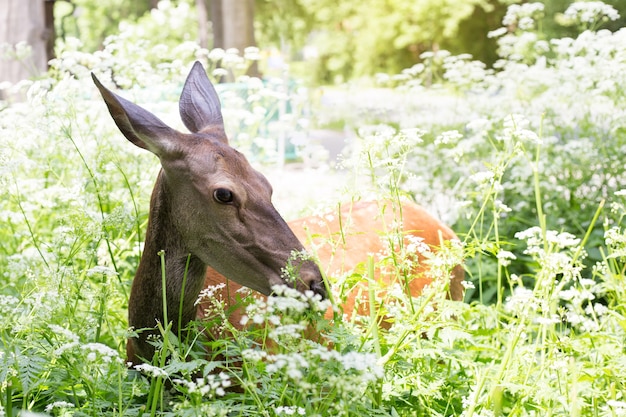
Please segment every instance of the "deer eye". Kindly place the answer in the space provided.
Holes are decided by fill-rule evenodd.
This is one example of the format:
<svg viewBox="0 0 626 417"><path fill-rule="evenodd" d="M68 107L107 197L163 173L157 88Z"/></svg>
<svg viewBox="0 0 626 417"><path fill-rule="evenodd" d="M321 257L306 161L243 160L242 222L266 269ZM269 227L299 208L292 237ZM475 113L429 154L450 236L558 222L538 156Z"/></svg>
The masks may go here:
<svg viewBox="0 0 626 417"><path fill-rule="evenodd" d="M233 202L234 198L234 197L233 193L229 190L225 188L217 188L216 190L215 188L213 195L215 200L219 203L224 204L228 204Z"/></svg>

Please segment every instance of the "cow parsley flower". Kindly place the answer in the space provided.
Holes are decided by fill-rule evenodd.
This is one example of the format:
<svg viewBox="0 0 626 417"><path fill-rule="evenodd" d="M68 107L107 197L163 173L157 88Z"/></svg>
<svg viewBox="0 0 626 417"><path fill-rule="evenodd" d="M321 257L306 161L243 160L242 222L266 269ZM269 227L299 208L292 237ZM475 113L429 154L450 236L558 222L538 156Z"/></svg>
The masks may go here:
<svg viewBox="0 0 626 417"><path fill-rule="evenodd" d="M153 377L167 377L168 375L166 371L160 367L154 366L150 364L145 363L143 364L139 364L134 366L135 370L136 370L146 375Z"/></svg>
<svg viewBox="0 0 626 417"><path fill-rule="evenodd" d="M505 15L502 21L502 26L510 26L517 25L520 29L525 30L532 29L534 25L534 19L540 16L543 12L545 7L542 3L534 2L536 3L513 4L508 7Z"/></svg>
<svg viewBox="0 0 626 417"><path fill-rule="evenodd" d="M459 140L463 138L463 135L456 130L452 130L450 131L446 131L440 134L435 140L435 144L439 145L442 144L446 145L450 144L454 144L458 142Z"/></svg>
<svg viewBox="0 0 626 417"><path fill-rule="evenodd" d="M300 415L304 416L306 414L306 410L304 408L295 406L279 406L274 409L277 415Z"/></svg>
<svg viewBox="0 0 626 417"><path fill-rule="evenodd" d="M583 1L581 2L574 2L565 10L564 15L567 18L585 25L597 23L603 20L609 20L613 21L618 20L620 16L617 10L611 6L600 1Z"/></svg>
<svg viewBox="0 0 626 417"><path fill-rule="evenodd" d="M75 405L71 403L63 401L57 401L47 405L45 408L45 412L47 413L51 413L54 409L73 408L75 407Z"/></svg>
<svg viewBox="0 0 626 417"><path fill-rule="evenodd" d="M512 252L504 250L500 250L497 254L496 256L501 266L509 266L511 261L517 259L517 258Z"/></svg>
<svg viewBox="0 0 626 417"><path fill-rule="evenodd" d="M87 360L91 362L95 362L98 357L105 363L110 363L116 361L121 363L122 360L119 356L117 351L103 344L99 343L87 343L80 348L87 353Z"/></svg>

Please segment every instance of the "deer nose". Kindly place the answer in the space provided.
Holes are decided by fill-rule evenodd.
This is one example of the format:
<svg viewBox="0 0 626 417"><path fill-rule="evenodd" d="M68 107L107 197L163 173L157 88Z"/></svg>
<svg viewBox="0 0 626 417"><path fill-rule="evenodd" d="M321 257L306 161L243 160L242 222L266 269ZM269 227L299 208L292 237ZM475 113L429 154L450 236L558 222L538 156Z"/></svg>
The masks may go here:
<svg viewBox="0 0 626 417"><path fill-rule="evenodd" d="M309 287L314 293L319 295L323 298L321 299L326 299L327 297L326 288L322 278L322 280L311 283Z"/></svg>
<svg viewBox="0 0 626 417"><path fill-rule="evenodd" d="M318 266L314 262L310 261L306 261L300 271L300 278L303 283L308 288L304 288L312 291L316 294L320 295L323 299L327 299L326 287L321 273Z"/></svg>

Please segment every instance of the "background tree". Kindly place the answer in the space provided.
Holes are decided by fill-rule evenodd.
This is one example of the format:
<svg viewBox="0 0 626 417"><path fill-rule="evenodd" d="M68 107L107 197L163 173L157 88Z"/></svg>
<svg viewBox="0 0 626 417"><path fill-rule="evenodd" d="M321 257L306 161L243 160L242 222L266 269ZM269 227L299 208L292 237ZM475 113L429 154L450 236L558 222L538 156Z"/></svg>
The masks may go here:
<svg viewBox="0 0 626 417"><path fill-rule="evenodd" d="M40 0L0 0L0 8L3 12L0 16L0 45L3 49L0 55L0 82L6 81L15 83L23 79L34 77L47 70L48 54L47 42L53 35L51 31L46 30L45 9L45 3Z"/></svg>
<svg viewBox="0 0 626 417"><path fill-rule="evenodd" d="M254 29L254 0L212 0L211 13L211 18L213 25L214 42L213 47L226 48L235 48L242 52L247 47L256 45Z"/></svg>

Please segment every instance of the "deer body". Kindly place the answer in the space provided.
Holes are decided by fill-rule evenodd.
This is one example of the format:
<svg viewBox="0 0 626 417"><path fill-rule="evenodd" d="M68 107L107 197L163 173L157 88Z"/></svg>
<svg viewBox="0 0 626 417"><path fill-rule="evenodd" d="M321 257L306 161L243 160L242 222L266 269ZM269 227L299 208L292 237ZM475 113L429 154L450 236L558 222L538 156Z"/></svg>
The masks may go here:
<svg viewBox="0 0 626 417"><path fill-rule="evenodd" d="M208 265L242 285L269 296L273 285L287 284L280 273L294 250L302 250L303 246L271 203L272 188L264 176L252 168L244 156L231 147L225 134L219 99L201 64L196 61L185 83L179 103L181 118L191 133L182 133L172 129L148 111L109 91L93 76L94 81L119 129L130 142L159 156L162 167L153 190L144 251L132 287L129 302L129 325L136 329L154 329L158 321L167 326L166 319L172 323L171 329L175 334L184 328L195 316L195 302L203 285ZM313 262L304 260L300 265L300 279L294 284L299 291L311 290L324 296L325 289L319 269ZM147 336L156 331L150 330L127 342L128 360L134 363L152 359L154 349ZM164 251L167 318L164 310L160 252Z"/></svg>

